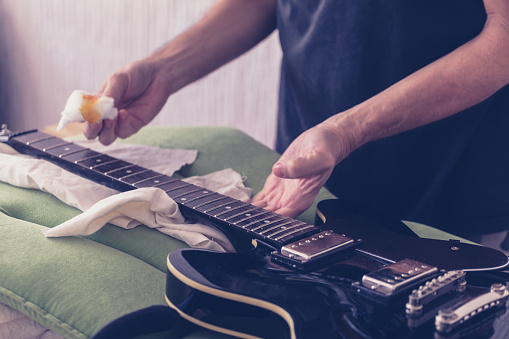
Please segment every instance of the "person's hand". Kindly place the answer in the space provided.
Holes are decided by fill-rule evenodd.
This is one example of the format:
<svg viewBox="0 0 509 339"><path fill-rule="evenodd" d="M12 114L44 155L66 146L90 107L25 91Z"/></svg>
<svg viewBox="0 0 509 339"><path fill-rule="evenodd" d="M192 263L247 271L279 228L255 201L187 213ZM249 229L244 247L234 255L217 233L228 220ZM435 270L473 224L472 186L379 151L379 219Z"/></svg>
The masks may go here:
<svg viewBox="0 0 509 339"><path fill-rule="evenodd" d="M115 107L119 110L117 119L111 120L105 120L95 124L85 123L83 127L83 133L89 139L98 138L101 143L107 145L112 143L117 137L126 138L134 134L151 121L159 112L166 102L171 92L170 86L167 79L163 79L159 72L157 63L145 61L139 61L127 65L123 67L106 79L100 87L97 95L112 97L115 103Z"/></svg>
<svg viewBox="0 0 509 339"><path fill-rule="evenodd" d="M263 189L252 199L252 204L286 216L294 218L307 209L313 202L320 189L329 178L335 165L345 158L350 152L350 145L342 135L338 133L336 127L326 122L314 127L303 133L295 140L291 144L274 166L272 172L267 179Z"/></svg>

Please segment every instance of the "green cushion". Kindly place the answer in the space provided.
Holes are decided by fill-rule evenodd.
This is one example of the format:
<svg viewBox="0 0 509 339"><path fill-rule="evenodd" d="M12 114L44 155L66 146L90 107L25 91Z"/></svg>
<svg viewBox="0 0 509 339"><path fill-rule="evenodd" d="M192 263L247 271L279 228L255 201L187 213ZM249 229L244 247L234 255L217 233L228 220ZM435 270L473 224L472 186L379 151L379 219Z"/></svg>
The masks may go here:
<svg viewBox="0 0 509 339"><path fill-rule="evenodd" d="M155 304L164 304L165 273L142 261L115 249L86 239L74 237L47 239L40 233L43 226L13 218L0 213L0 276L1 286L0 301L5 303L21 311L45 326L69 338L86 338L113 319L132 311Z"/></svg>
<svg viewBox="0 0 509 339"><path fill-rule="evenodd" d="M153 304L164 304L164 291L167 253L187 245L152 229L142 226L128 231L111 225L106 226L96 233L85 238L76 237L55 239L46 239L39 230L43 227L53 227L80 213L77 209L67 206L49 194L39 191L15 187L0 182L0 301L16 308L45 326L69 338L80 338L89 337L106 324L122 315ZM215 127L156 127L143 130L126 142L170 148L199 149L199 154L195 163L182 169L176 176L204 175L230 166L247 178L245 184L257 192L263 187L263 183L279 155L235 129ZM185 338L227 337L198 329ZM313 223L314 213L311 209L299 219ZM321 191L322 198L333 198L326 190Z"/></svg>
<svg viewBox="0 0 509 339"><path fill-rule="evenodd" d="M93 235L84 238L78 237L47 239L39 231L44 227L53 227L77 215L80 211L66 205L47 193L15 187L0 182L0 301L18 309L43 325L68 338L88 338L106 324L124 314L155 304L164 304L166 257L172 250L187 246L181 242L152 229L142 226L127 231L109 224ZM169 148L198 149L200 153L195 163L182 169L176 176L202 175L230 167L246 177L245 185L259 192L279 155L236 129L216 127L149 127L130 138L126 142ZM449 235L418 224L411 224L413 230L420 235L449 239ZM224 338L228 336L194 328L183 331L192 330L185 338ZM313 224L315 205L298 218ZM334 198L329 192L323 189L316 201ZM181 337L182 333L174 332L170 337Z"/></svg>

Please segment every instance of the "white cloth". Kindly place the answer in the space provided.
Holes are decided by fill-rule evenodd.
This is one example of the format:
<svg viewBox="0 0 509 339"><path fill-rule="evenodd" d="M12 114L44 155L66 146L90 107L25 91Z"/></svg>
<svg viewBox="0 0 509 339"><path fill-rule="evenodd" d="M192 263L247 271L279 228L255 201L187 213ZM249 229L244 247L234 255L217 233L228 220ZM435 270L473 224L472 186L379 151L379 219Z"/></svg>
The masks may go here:
<svg viewBox="0 0 509 339"><path fill-rule="evenodd" d="M152 188L134 190L118 194L118 192L80 177L46 161L19 154L7 145L0 144L0 180L16 186L39 189L51 193L64 202L86 212L44 233L47 237L91 234L108 222L127 229L143 224L186 242L189 246L230 252L233 248L224 234L211 227L202 224L185 222L178 209L176 203L161 190ZM192 163L198 155L196 151L162 149L153 147L115 143L105 148L97 142L79 142L84 146L95 150L170 176L183 165ZM201 177L187 178L185 181L207 188L243 201L248 201L252 191L243 185L242 177L230 168Z"/></svg>

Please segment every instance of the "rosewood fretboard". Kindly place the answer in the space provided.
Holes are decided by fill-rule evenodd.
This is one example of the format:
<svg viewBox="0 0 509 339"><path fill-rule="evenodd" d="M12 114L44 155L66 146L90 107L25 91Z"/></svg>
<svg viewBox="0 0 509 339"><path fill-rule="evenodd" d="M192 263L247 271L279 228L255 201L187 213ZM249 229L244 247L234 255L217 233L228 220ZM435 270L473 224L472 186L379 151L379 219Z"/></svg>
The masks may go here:
<svg viewBox="0 0 509 339"><path fill-rule="evenodd" d="M30 131L14 135L9 140L9 144L22 153L33 155L50 161L74 173L120 191L124 191L146 187L157 187L165 191L171 198L175 200L185 215L203 218L228 231L229 227L249 233L252 238L261 239L270 244L279 248L283 245L318 232L319 228L281 215L188 183L137 165L86 148L39 131Z"/></svg>

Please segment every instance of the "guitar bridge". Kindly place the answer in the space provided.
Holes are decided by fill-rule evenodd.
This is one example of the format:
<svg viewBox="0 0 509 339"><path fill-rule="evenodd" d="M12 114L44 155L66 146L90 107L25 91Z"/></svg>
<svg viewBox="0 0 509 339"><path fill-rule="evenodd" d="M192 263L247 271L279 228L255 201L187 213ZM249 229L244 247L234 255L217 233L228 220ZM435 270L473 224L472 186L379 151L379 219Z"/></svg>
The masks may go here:
<svg viewBox="0 0 509 339"><path fill-rule="evenodd" d="M338 255L343 254L354 247L358 246L363 241L359 240L355 240L344 235L338 234L330 230L331 231L324 231L292 243L286 245L281 248L281 252L273 252L271 255L272 260L298 269L305 269L333 255Z"/></svg>
<svg viewBox="0 0 509 339"><path fill-rule="evenodd" d="M448 333L453 331L457 327L461 325L471 318L481 315L492 309L506 306L506 303L509 297L509 293L506 287L503 284L497 283L491 286L490 292L478 296L465 303L455 307L441 309L435 319L435 323L436 331L440 333Z"/></svg>
<svg viewBox="0 0 509 339"><path fill-rule="evenodd" d="M453 291L464 292L466 288L465 272L460 270L456 271L450 271L431 280L422 285L417 289L413 290L408 299L406 306L406 314L410 317L418 317L422 314L423 307L437 299Z"/></svg>

